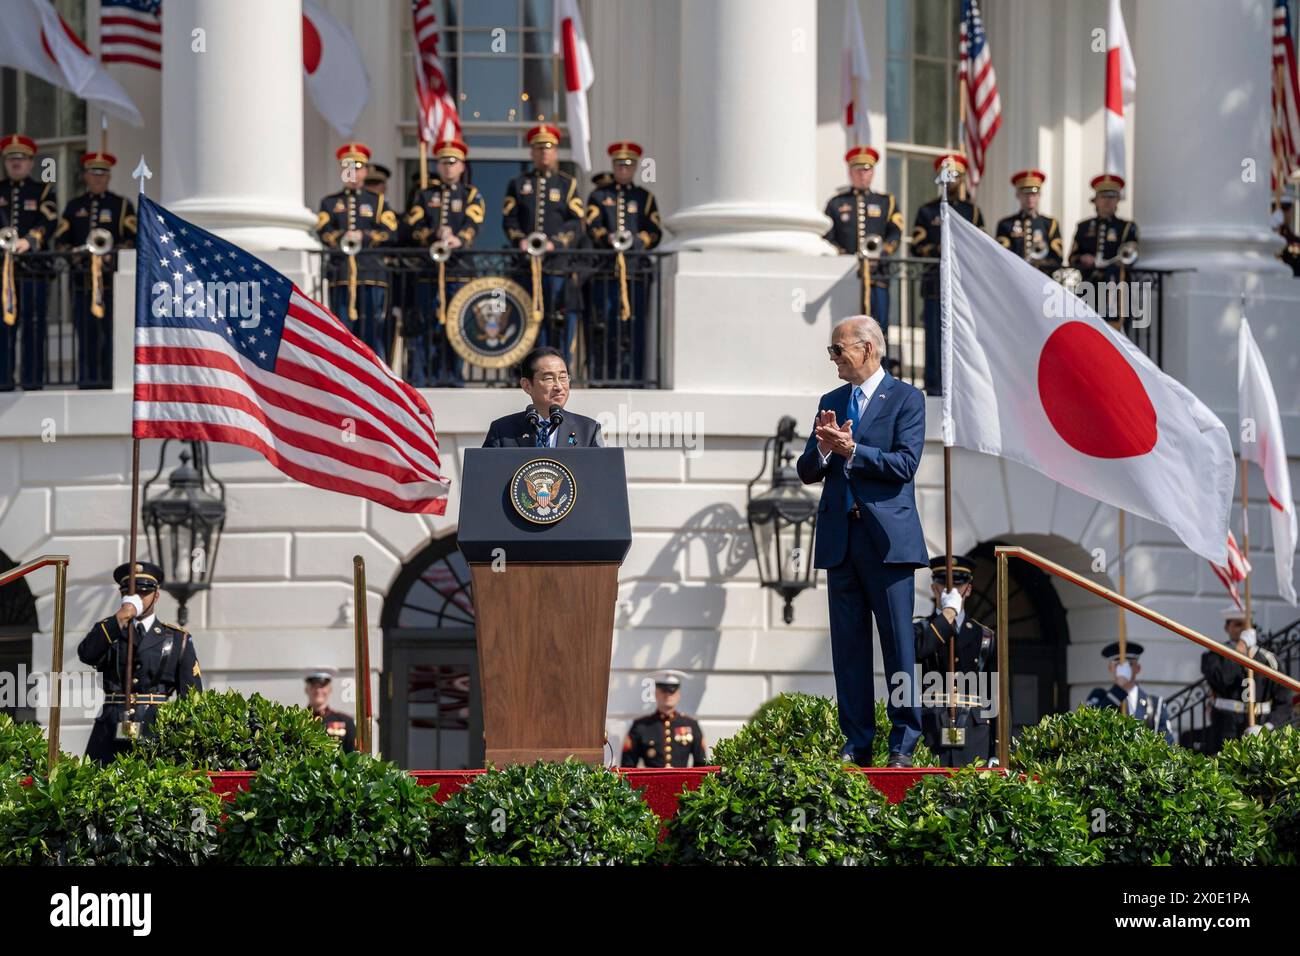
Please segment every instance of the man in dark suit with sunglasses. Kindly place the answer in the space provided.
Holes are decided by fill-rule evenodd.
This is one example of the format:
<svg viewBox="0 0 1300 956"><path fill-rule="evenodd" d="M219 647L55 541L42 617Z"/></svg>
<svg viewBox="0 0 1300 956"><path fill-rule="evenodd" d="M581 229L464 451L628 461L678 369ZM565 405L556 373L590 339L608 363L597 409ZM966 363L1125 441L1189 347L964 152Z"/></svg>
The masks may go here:
<svg viewBox="0 0 1300 956"><path fill-rule="evenodd" d="M833 328L830 357L845 384L821 397L815 426L796 468L804 484L822 483L814 558L815 567L827 570L833 667L841 728L847 737L847 758L863 766L870 764L875 727L871 617L880 633L890 720L889 767L908 767L922 731L915 671L915 648L912 625L915 571L929 560L916 506L913 483L925 439L925 398L918 389L891 376L882 366L885 344L881 326L869 316L853 316Z"/></svg>

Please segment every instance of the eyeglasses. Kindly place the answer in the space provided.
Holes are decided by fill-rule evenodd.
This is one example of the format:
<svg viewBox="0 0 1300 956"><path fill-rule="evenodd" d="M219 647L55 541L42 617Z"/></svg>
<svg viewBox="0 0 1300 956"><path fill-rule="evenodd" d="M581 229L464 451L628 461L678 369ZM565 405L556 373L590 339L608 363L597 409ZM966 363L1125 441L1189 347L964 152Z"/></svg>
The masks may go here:
<svg viewBox="0 0 1300 956"><path fill-rule="evenodd" d="M569 377L568 373L543 373L536 377L536 381L546 385L551 385L556 383L565 384L569 384Z"/></svg>
<svg viewBox="0 0 1300 956"><path fill-rule="evenodd" d="M847 349L844 345L839 344L835 344L826 347L828 355L835 357L841 357ZM867 344L867 340L857 340L849 345Z"/></svg>

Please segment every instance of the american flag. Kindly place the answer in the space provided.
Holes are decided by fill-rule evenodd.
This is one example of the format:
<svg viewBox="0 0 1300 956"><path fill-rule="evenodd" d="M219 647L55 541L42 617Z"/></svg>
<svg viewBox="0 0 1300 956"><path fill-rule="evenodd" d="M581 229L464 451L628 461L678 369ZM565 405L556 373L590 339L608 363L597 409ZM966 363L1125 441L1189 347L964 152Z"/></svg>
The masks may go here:
<svg viewBox="0 0 1300 956"><path fill-rule="evenodd" d="M1294 171L1300 166L1300 91L1297 87L1297 71L1294 42L1287 0L1275 0L1273 15L1273 28L1272 149L1273 153L1272 184L1275 193L1281 190Z"/></svg>
<svg viewBox="0 0 1300 956"><path fill-rule="evenodd" d="M1212 570L1216 574L1238 608L1243 607L1237 587L1238 583L1245 581L1252 569L1250 563L1240 549L1233 534L1229 531L1227 540L1228 556L1228 565L1223 566L1210 562Z"/></svg>
<svg viewBox="0 0 1300 956"><path fill-rule="evenodd" d="M460 138L461 126L454 99L449 91L438 50L440 31L431 0L412 0L413 25L416 48L414 62L421 141L432 145L444 139Z"/></svg>
<svg viewBox="0 0 1300 956"><path fill-rule="evenodd" d="M256 450L283 473L303 483L372 500L402 512L444 514L449 482L443 477L433 416L420 393L399 379L334 316L260 259L182 219L140 195L137 246L137 316L135 338L134 437L227 442Z"/></svg>
<svg viewBox="0 0 1300 956"><path fill-rule="evenodd" d="M101 62L106 63L130 63L159 71L162 65L161 0L101 0L100 38Z"/></svg>
<svg viewBox="0 0 1300 956"><path fill-rule="evenodd" d="M963 0L959 50L959 82L966 91L966 117L962 136L969 161L969 176L972 184L978 183L983 173L987 148L1001 124L1001 107L997 84L981 15L976 0Z"/></svg>

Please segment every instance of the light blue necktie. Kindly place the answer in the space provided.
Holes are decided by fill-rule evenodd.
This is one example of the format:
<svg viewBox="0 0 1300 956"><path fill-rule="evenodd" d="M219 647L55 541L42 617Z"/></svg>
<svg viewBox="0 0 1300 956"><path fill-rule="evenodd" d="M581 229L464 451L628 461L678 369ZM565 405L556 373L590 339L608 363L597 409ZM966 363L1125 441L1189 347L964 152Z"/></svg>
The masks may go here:
<svg viewBox="0 0 1300 956"><path fill-rule="evenodd" d="M540 448L549 447L549 434L550 426L549 422L539 422L536 438L536 447Z"/></svg>
<svg viewBox="0 0 1300 956"><path fill-rule="evenodd" d="M863 393L861 386L855 386L851 394L847 416L851 422L851 426L855 432L861 420ZM844 470L846 480L845 489L845 511L851 511L856 503L852 493L851 484L849 477L849 465L851 461L851 457L845 461Z"/></svg>

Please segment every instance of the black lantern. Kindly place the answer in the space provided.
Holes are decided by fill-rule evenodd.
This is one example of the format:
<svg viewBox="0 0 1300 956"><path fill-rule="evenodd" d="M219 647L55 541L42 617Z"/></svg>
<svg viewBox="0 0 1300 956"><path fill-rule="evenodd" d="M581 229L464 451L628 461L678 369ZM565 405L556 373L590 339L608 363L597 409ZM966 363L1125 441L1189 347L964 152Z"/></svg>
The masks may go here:
<svg viewBox="0 0 1300 956"><path fill-rule="evenodd" d="M747 489L747 516L754 543L762 586L773 589L785 599L783 619L788 625L794 620L792 600L804 590L815 586L815 571L813 567L813 547L818 501L804 486L792 464L795 454L791 447L796 441L794 417L784 416L779 422L776 435L766 440L762 467ZM774 450L769 489L761 494L754 495L754 485L761 480L767 469L768 455Z"/></svg>
<svg viewBox="0 0 1300 956"><path fill-rule="evenodd" d="M162 568L165 578L164 588L179 604L179 623L183 626L188 622L187 602L196 593L209 589L220 537L226 516L224 485L213 475L207 462L206 447L203 442L187 442L188 450L180 452L180 464L168 476L168 487L151 500L148 496L149 487L162 475L170 439L163 443L157 472L146 482L143 492L142 518L149 543L152 560Z"/></svg>

